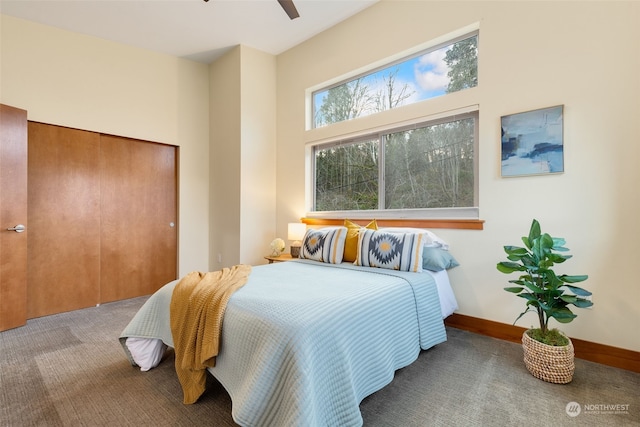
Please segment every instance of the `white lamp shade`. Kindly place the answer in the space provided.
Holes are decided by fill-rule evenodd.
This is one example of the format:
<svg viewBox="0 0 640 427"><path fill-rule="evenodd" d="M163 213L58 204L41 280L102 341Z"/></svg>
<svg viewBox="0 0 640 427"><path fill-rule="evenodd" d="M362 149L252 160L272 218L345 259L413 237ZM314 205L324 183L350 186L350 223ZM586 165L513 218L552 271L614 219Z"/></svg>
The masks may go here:
<svg viewBox="0 0 640 427"><path fill-rule="evenodd" d="M302 223L288 223L288 240L301 241L304 237L306 230L306 224Z"/></svg>

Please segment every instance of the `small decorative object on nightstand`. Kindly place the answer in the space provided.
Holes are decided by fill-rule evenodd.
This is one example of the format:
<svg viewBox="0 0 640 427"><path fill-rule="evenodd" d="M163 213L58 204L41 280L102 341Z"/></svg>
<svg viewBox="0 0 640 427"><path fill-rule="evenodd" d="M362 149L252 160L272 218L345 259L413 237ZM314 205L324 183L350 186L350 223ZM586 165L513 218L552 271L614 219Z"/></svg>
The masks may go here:
<svg viewBox="0 0 640 427"><path fill-rule="evenodd" d="M300 253L301 241L304 237L306 230L306 225L303 223L288 223L288 239L293 241L290 248L291 252L291 256L294 258L298 258Z"/></svg>
<svg viewBox="0 0 640 427"><path fill-rule="evenodd" d="M275 257L277 257L281 255L285 248L285 244L284 240L280 238L275 238L270 244L271 252L270 256Z"/></svg>

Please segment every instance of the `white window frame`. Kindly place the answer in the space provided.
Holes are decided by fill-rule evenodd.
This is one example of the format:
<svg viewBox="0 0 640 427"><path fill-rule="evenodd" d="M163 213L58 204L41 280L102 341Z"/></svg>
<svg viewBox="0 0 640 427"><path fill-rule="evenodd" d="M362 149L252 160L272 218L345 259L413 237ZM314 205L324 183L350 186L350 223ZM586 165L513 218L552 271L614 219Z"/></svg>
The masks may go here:
<svg viewBox="0 0 640 427"><path fill-rule="evenodd" d="M307 174L307 187L306 194L307 218L341 218L364 219L370 218L389 219L479 219L479 179L478 175L479 169L478 165L479 157L479 105L472 105L457 110L430 116L417 118L403 123L397 123L383 126L373 129L368 129L342 137L315 141L308 143L306 147ZM462 116L467 116L471 113L477 113L474 140L474 195L475 207L451 208L390 209L327 211L316 211L312 210L315 204L315 164L314 151L315 147L341 143L341 141L349 142L372 135L388 132L390 133L405 130L417 125L427 126L448 121L453 121ZM381 184L384 184L383 177L381 177Z"/></svg>

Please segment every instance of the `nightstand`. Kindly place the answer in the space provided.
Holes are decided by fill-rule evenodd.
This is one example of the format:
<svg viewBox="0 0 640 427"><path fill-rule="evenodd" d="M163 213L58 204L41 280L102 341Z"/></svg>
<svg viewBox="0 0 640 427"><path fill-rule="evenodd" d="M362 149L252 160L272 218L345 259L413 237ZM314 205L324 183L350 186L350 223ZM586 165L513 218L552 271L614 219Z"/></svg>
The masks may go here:
<svg viewBox="0 0 640 427"><path fill-rule="evenodd" d="M269 264L280 262L290 261L298 258L293 258L290 253L282 253L281 255L277 256L267 256L263 257L267 260L268 260Z"/></svg>

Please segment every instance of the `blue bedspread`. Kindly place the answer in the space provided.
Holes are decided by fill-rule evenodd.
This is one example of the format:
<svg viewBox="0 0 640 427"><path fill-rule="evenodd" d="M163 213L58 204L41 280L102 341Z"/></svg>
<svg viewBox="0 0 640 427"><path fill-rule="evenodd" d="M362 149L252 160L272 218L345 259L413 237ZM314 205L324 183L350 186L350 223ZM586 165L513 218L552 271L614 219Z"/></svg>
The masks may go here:
<svg viewBox="0 0 640 427"><path fill-rule="evenodd" d="M420 351L447 340L435 283L430 274L402 272L342 264L337 266L310 261L295 261L254 267L246 285L235 293L228 302L222 328L221 351L211 372L229 392L232 400L232 416L241 426L361 426L363 421L359 409L361 400L392 381L395 370L414 362ZM121 335L121 343L127 337L161 338L168 346L173 346L169 322L169 304L175 281L166 285L148 300Z"/></svg>

